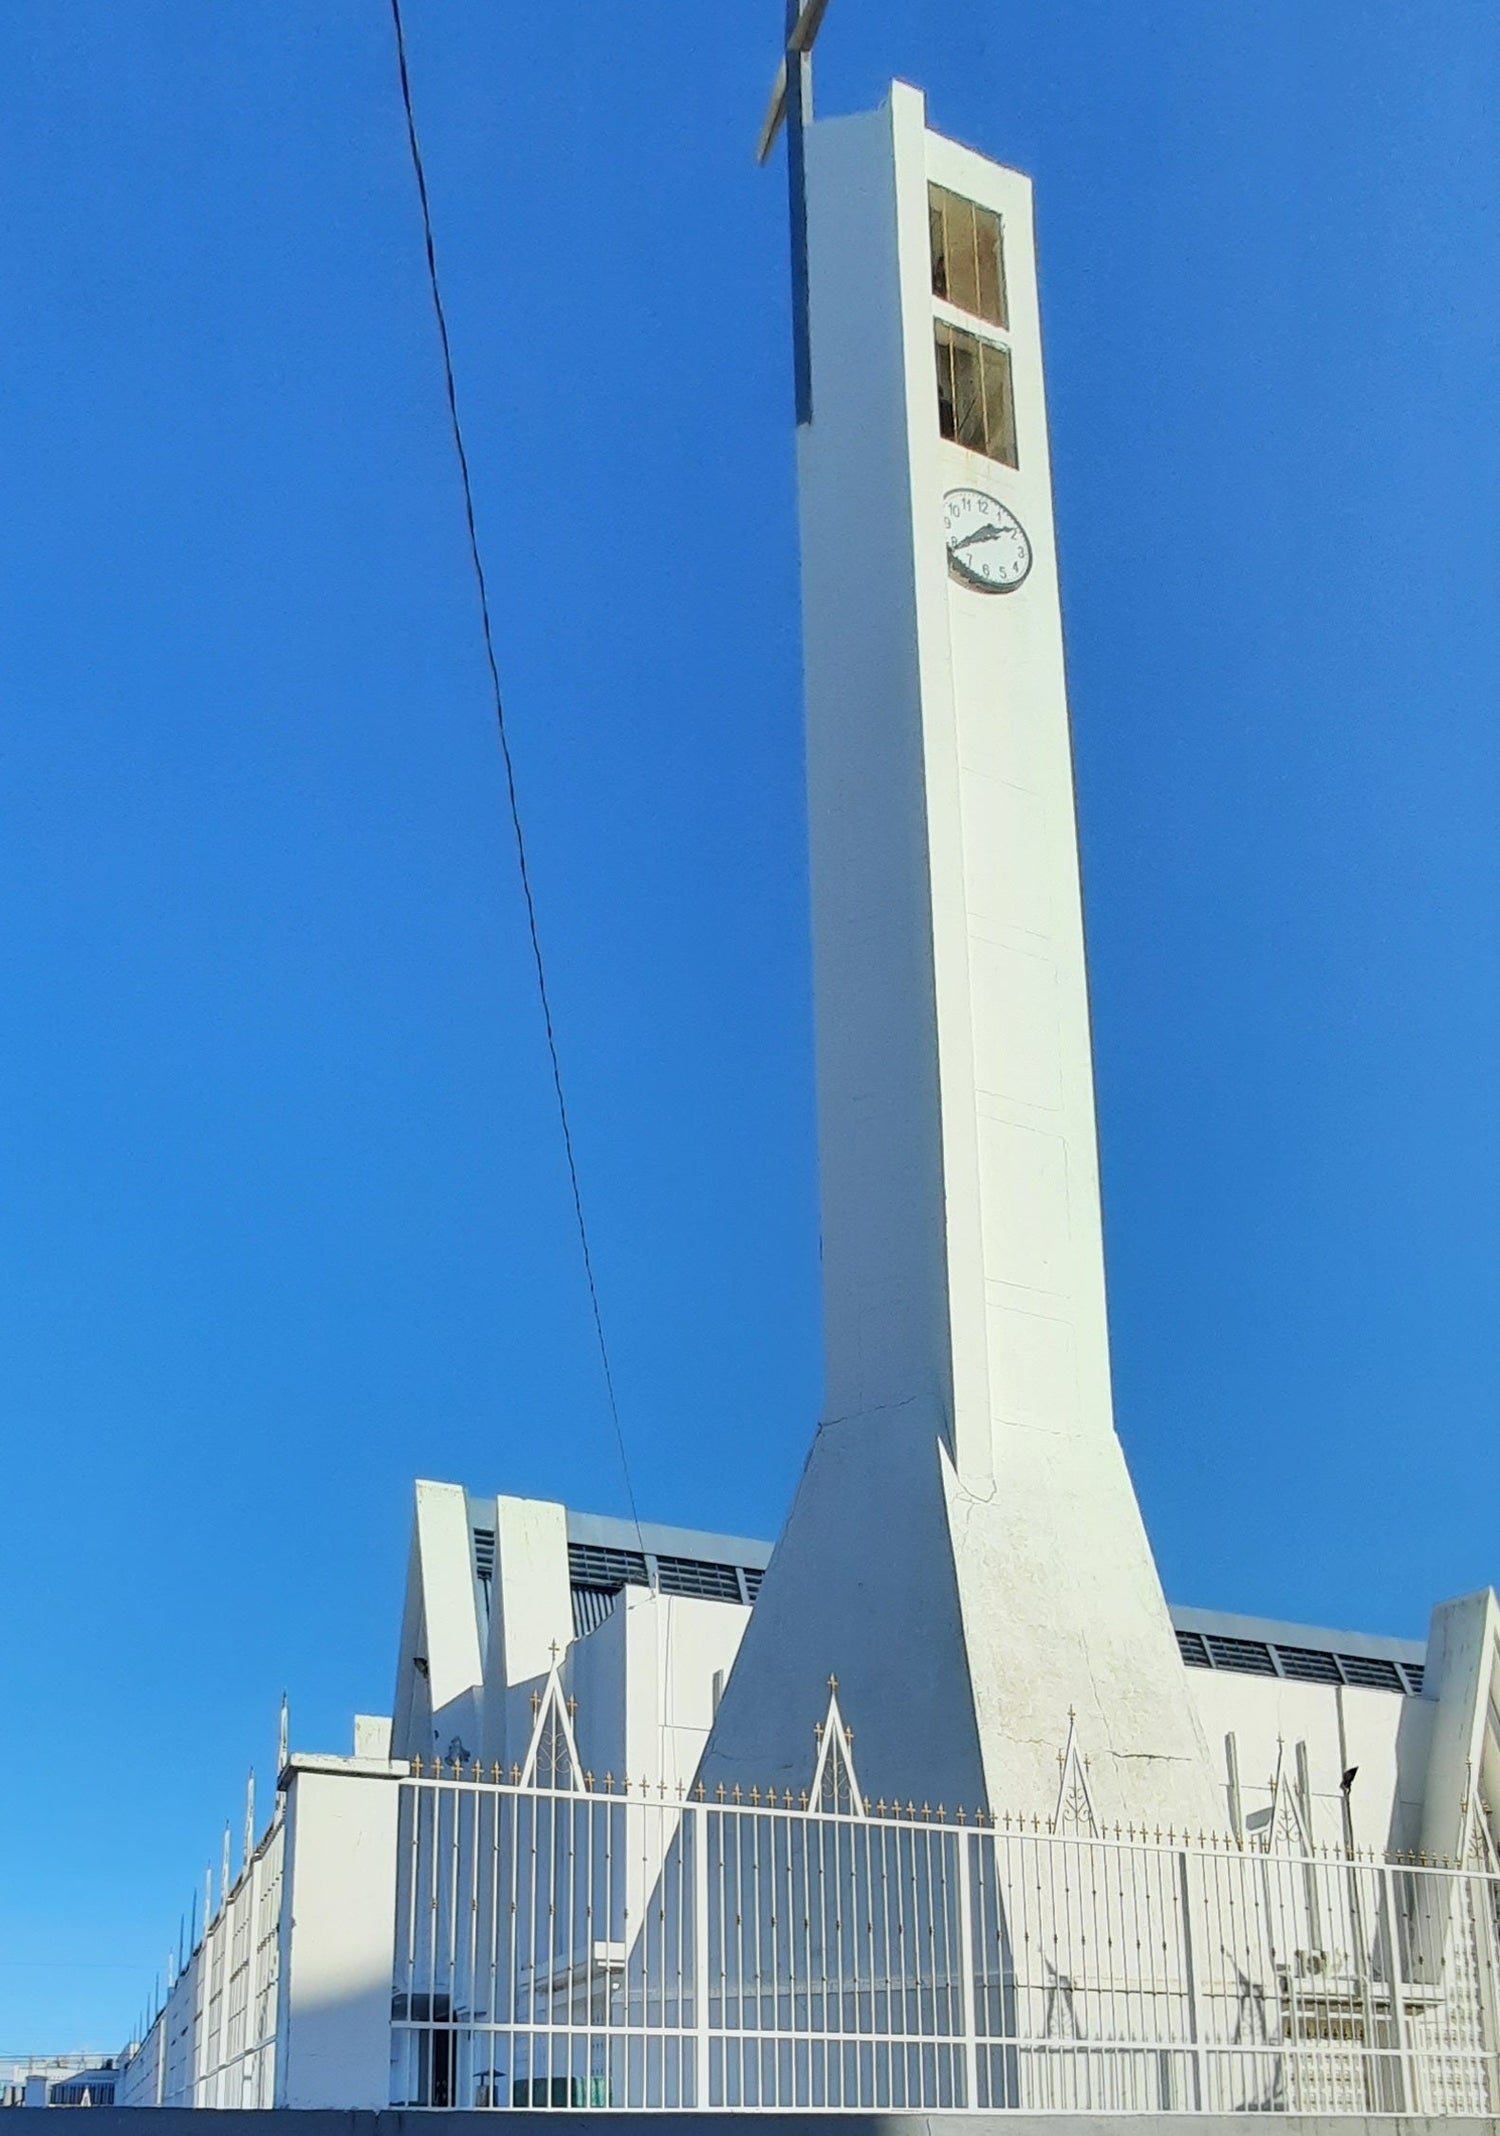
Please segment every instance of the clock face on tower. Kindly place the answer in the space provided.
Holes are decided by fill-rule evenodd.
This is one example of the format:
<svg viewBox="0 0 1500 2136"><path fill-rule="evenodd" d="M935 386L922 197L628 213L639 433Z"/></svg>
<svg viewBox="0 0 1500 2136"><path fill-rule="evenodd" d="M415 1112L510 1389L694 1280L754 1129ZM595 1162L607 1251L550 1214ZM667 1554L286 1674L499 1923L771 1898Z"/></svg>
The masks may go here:
<svg viewBox="0 0 1500 2136"><path fill-rule="evenodd" d="M1016 516L1001 501L978 489L960 488L947 492L943 500L943 526L951 575L967 587L989 593L1005 593L1019 588L1031 569L1032 551L1028 536Z"/></svg>

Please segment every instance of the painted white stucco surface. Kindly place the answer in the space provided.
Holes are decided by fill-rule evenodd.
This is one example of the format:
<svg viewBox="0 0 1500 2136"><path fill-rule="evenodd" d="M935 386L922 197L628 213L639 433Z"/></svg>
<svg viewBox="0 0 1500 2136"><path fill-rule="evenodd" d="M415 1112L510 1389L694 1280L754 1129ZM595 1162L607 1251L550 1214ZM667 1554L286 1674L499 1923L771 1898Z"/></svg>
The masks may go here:
<svg viewBox="0 0 1500 2136"><path fill-rule="evenodd" d="M1278 1758L1288 1776L1294 1775L1296 1746L1305 1743L1312 1801L1312 1841L1319 1846L1341 1847L1349 1835L1357 1847L1381 1852L1417 1848L1436 1703L1377 1690L1284 1681L1220 1671L1187 1670L1186 1681L1207 1740L1219 1751L1217 1779L1225 1819L1232 1824L1227 1738L1233 1735L1246 1838L1256 1839L1269 1812ZM1357 1772L1349 1794L1351 1833L1345 1833L1341 1779L1350 1768Z"/></svg>
<svg viewBox="0 0 1500 2136"><path fill-rule="evenodd" d="M285 1918L281 1984L284 2047L278 2062L277 2105L306 2108L379 2108L388 2098L396 1894L398 1787L386 1774L358 1774L346 1760L339 1770L299 1772L288 1803L289 1901Z"/></svg>

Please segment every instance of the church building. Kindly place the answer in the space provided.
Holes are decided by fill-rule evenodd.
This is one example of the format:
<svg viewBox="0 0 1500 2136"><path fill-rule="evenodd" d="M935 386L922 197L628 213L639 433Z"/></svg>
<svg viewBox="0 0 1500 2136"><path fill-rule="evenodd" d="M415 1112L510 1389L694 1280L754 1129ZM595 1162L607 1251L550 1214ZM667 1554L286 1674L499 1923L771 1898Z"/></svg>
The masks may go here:
<svg viewBox="0 0 1500 2136"><path fill-rule="evenodd" d="M520 1769L533 1734L536 1710L554 1667L571 1708L578 1755L586 1772L688 1787L705 1769L713 1729L773 1553L768 1544L577 1513L553 1503L472 1494L457 1485L419 1482L396 1680L390 1755ZM1467 1768L1478 1720L1480 1795L1500 1805L1493 1720L1478 1711L1474 1661L1500 1628L1487 1593L1438 1607L1427 1643L1171 1607L1172 1670L1205 1750L1210 1827L1243 1842L1264 1834L1278 1794L1292 1799L1309 1845L1452 1855L1461 1848L1462 1795L1440 1808L1460 1744ZM1051 1768L1037 1797L994 1807L1060 1818L1063 1766L1077 1720L1063 1709L1052 1734ZM793 1779L799 1789L811 1782L829 1691L821 1685L803 1710ZM878 1616L890 1545L871 1551L855 1595ZM840 1678L840 1711L855 1734L859 1774L869 1791L863 1715ZM1086 1784L1099 1822L1094 1759L1086 1759ZM903 1688L894 1673L883 1696L899 1703ZM762 1768L744 1779L765 1789L772 1775Z"/></svg>

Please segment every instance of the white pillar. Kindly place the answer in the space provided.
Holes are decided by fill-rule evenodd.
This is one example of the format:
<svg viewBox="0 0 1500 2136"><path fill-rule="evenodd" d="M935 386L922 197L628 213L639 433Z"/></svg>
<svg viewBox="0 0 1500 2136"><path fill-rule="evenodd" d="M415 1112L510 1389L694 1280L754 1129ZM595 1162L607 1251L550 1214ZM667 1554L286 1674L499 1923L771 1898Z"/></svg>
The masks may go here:
<svg viewBox="0 0 1500 2136"><path fill-rule="evenodd" d="M388 2104L395 1921L399 1785L396 1777L339 1770L338 1761L294 1759L286 1812L284 1921L286 1926L281 1979L282 2044L277 2070L278 2107L377 2110Z"/></svg>

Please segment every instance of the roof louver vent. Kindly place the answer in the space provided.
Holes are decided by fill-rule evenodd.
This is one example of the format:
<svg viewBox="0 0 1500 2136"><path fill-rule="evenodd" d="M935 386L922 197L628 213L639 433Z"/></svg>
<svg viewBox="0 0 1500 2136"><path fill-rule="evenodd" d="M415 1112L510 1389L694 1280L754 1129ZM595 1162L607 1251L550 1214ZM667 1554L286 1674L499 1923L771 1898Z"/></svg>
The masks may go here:
<svg viewBox="0 0 1500 2136"><path fill-rule="evenodd" d="M496 1553L496 1535L494 1530L476 1528L472 1531L475 1574L482 1581L489 1581L493 1576Z"/></svg>
<svg viewBox="0 0 1500 2136"><path fill-rule="evenodd" d="M739 1577L733 1565L666 1556L660 1556L657 1561L660 1588L663 1593L738 1603L741 1599Z"/></svg>
<svg viewBox="0 0 1500 2136"><path fill-rule="evenodd" d="M1338 1684L1341 1680L1338 1663L1334 1656L1324 1651L1278 1645L1276 1652L1284 1676L1295 1681Z"/></svg>
<svg viewBox="0 0 1500 2136"><path fill-rule="evenodd" d="M762 1568L745 1566L741 1568L747 1601L752 1604L756 1601L764 1578L764 1572Z"/></svg>
<svg viewBox="0 0 1500 2136"><path fill-rule="evenodd" d="M1340 1655L1338 1661L1347 1683L1356 1686L1401 1691L1405 1689L1395 1662L1386 1659Z"/></svg>
<svg viewBox="0 0 1500 2136"><path fill-rule="evenodd" d="M1395 1655L1348 1655L1325 1648L1255 1639L1238 1634L1174 1624L1180 1657L1185 1665L1311 1684L1334 1685L1346 1684L1421 1697L1424 1683L1423 1664Z"/></svg>
<svg viewBox="0 0 1500 2136"><path fill-rule="evenodd" d="M1206 1642L1213 1665L1218 1668L1260 1675L1276 1675L1276 1666L1269 1646L1262 1642L1211 1634L1206 1636Z"/></svg>
<svg viewBox="0 0 1500 2136"><path fill-rule="evenodd" d="M628 1584L649 1586L645 1557L642 1553L599 1545L570 1543L568 1547L570 1581L572 1585L612 1592Z"/></svg>

